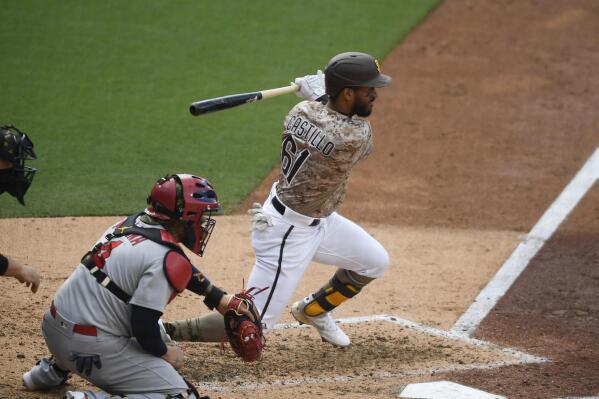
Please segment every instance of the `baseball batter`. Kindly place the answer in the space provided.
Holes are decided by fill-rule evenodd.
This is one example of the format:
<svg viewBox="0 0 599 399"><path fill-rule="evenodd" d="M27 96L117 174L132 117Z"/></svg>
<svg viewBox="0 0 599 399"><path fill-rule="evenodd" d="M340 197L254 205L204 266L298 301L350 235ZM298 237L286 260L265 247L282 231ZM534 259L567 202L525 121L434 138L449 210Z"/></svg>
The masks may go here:
<svg viewBox="0 0 599 399"><path fill-rule="evenodd" d="M0 195L6 192L15 197L24 206L24 196L30 185L37 170L25 165L25 161L36 159L33 143L27 135L12 125L0 126ZM15 259L4 255L0 250L0 276L13 277L30 288L33 293L37 292L40 282L40 276L36 269L22 264Z"/></svg>
<svg viewBox="0 0 599 399"><path fill-rule="evenodd" d="M205 297L204 302L209 308L224 313L231 297L213 284L193 266L177 243L182 243L194 253L202 255L215 223L211 215L219 206L216 193L208 181L200 177L180 173L159 179L152 188L145 211L131 216L109 228L102 236L56 293L50 308L44 315L42 329L48 347L53 356L42 360L23 376L23 383L29 390L45 390L64 384L70 372L74 372L104 390L99 392L69 392L66 398L87 399L112 398L114 394L131 398L199 398L197 391L177 372L183 366L183 352L165 333L160 327L159 319L168 303L185 288Z"/></svg>
<svg viewBox="0 0 599 399"><path fill-rule="evenodd" d="M266 332L274 326L288 303L305 271L311 261L338 266L332 278L317 291L291 306L291 313L298 322L313 325L325 341L341 347L350 346L350 339L332 319L330 312L346 300L355 296L371 281L383 275L389 264L389 256L381 244L359 226L336 212L343 199L352 168L373 150L372 128L367 119L377 98L376 89L387 85L391 79L380 72L378 61L368 54L356 52L338 54L330 60L323 74L310 75L294 80L300 87L299 96L307 99L293 107L284 121L281 151L281 169L278 181L273 184L270 194L263 205L257 204L250 211L253 223L252 240L256 260L248 281L248 287L270 287L255 298ZM208 323L205 317L170 322L167 327L178 339L202 341L201 326Z"/></svg>

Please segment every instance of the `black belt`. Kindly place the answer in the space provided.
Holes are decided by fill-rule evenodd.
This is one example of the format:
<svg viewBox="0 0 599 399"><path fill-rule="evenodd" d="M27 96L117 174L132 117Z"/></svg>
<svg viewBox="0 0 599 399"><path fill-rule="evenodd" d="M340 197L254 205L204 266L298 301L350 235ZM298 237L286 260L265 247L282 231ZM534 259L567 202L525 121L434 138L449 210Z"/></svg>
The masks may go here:
<svg viewBox="0 0 599 399"><path fill-rule="evenodd" d="M271 202L274 208L282 215L284 215L286 210L287 209L285 205L280 202L276 196L273 196ZM321 220L316 218L308 225L312 227L319 225L320 221Z"/></svg>

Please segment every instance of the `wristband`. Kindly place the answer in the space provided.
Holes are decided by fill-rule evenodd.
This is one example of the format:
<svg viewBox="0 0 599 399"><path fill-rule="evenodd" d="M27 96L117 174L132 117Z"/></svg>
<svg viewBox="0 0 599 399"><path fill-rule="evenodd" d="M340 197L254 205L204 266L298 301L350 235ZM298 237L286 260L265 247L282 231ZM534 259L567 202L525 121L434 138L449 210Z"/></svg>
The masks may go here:
<svg viewBox="0 0 599 399"><path fill-rule="evenodd" d="M219 288L215 286L211 285L209 288L205 298L203 302L210 310L212 310L216 307L217 307L225 293L224 291Z"/></svg>

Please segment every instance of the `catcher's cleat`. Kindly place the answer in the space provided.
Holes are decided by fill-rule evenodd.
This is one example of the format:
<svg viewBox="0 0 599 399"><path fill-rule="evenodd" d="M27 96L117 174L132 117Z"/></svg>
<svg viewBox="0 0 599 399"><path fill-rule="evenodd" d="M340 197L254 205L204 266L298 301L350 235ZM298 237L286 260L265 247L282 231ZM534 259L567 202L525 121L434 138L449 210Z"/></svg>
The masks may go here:
<svg viewBox="0 0 599 399"><path fill-rule="evenodd" d="M93 399L97 398L95 396L92 392L88 391L83 392L79 391L67 391L65 397L65 399Z"/></svg>
<svg viewBox="0 0 599 399"><path fill-rule="evenodd" d="M37 363L31 370L24 373L22 379L23 385L26 389L34 391L52 389L65 383L69 376L69 372L61 369L55 364L53 356L52 358L44 358L37 362Z"/></svg>
<svg viewBox="0 0 599 399"><path fill-rule="evenodd" d="M320 335L323 341L327 342L339 347L348 347L351 343L350 339L336 323L328 312L321 315L311 317L306 315L303 311L307 304L311 301L311 297L307 297L302 300L294 303L291 308L291 315L301 324L307 324L316 328Z"/></svg>

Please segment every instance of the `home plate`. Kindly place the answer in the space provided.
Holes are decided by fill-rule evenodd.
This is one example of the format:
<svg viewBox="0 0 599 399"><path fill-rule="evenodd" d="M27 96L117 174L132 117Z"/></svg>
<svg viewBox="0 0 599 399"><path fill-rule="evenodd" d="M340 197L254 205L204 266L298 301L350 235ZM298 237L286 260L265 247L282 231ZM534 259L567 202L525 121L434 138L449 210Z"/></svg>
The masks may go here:
<svg viewBox="0 0 599 399"><path fill-rule="evenodd" d="M496 395L472 388L448 381L438 381L436 382L410 384L405 387L400 394L399 398L422 399L507 399L503 396Z"/></svg>

